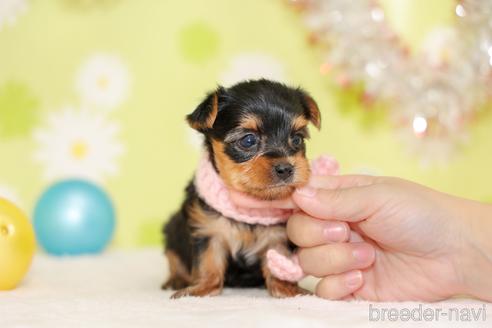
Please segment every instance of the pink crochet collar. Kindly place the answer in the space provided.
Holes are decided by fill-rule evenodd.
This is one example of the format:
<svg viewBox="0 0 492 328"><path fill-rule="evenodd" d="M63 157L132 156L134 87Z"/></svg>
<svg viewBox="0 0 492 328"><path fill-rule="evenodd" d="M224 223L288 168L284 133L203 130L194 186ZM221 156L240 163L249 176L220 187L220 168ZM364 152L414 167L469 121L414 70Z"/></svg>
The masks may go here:
<svg viewBox="0 0 492 328"><path fill-rule="evenodd" d="M207 204L225 216L244 223L253 224L269 225L283 223L293 214L292 210L274 208L262 209L255 209L236 206L230 199L229 190L215 170L209 159L208 154L205 154L200 161L195 177L194 183L198 193ZM334 158L330 156L325 155L320 157L311 163L311 170L314 175L329 175L338 174L338 164Z"/></svg>

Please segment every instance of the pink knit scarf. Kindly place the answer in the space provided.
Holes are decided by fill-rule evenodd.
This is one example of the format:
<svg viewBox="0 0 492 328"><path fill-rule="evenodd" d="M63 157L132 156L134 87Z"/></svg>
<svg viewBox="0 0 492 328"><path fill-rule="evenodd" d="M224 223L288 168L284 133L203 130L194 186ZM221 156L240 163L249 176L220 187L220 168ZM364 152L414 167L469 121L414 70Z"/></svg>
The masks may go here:
<svg viewBox="0 0 492 328"><path fill-rule="evenodd" d="M257 209L241 207L234 204L230 198L229 189L222 180L210 161L208 154L204 154L197 169L194 182L198 193L206 203L224 216L243 223L252 224L269 225L283 223L293 214L293 210L275 208ZM289 258L281 254L274 249L270 249L267 253L268 266L273 274L281 280L294 281L300 280L304 275L298 263L296 256ZM332 156L324 155L311 162L311 171L313 175L334 175L338 174L339 167L337 162Z"/></svg>

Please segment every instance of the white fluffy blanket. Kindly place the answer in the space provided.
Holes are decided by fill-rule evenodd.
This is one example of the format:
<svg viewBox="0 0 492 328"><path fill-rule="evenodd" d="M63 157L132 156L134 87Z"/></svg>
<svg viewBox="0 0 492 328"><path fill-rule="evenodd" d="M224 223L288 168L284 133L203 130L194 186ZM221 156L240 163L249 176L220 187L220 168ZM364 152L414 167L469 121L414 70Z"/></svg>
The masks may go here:
<svg viewBox="0 0 492 328"><path fill-rule="evenodd" d="M456 327L492 327L492 305L470 300L456 300L432 304L402 303L339 302L322 300L310 295L282 300L270 298L263 289L228 289L219 297L169 299L170 292L161 291L160 286L167 270L161 250L156 249L134 251L113 251L99 256L68 258L59 258L38 254L28 275L23 284L14 291L0 292L0 328L21 327L172 327L225 327L229 328L252 327L284 328L295 327L420 327L423 323L429 326ZM405 316L394 322L385 314L385 321L373 321L383 308L394 309L394 313L408 308L414 316L404 323ZM426 321L422 314L419 321L414 321L426 308L451 313L451 318L440 314L438 320ZM454 316L455 312L463 316L459 322ZM370 306L373 310L370 315Z"/></svg>

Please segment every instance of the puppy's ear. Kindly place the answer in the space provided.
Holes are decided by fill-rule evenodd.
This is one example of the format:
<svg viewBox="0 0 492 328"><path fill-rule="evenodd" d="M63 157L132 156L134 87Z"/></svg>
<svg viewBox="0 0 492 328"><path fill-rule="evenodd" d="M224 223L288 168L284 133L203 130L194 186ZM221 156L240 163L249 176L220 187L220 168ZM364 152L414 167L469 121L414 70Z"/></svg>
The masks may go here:
<svg viewBox="0 0 492 328"><path fill-rule="evenodd" d="M219 96L225 90L220 86L216 91L209 93L206 97L191 114L187 115L186 119L191 127L196 130L203 132L207 130L212 128L217 116L219 107Z"/></svg>
<svg viewBox="0 0 492 328"><path fill-rule="evenodd" d="M311 96L305 91L299 88L297 90L300 96L302 107L303 105L305 115L308 120L319 130L321 127L321 117L319 108L317 104Z"/></svg>

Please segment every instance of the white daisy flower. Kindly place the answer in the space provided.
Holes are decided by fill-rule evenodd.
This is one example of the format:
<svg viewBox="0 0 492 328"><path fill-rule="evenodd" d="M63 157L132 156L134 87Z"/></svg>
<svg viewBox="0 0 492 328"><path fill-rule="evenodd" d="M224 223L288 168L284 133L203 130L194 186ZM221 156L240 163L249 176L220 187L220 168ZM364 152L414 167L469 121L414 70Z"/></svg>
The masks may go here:
<svg viewBox="0 0 492 328"><path fill-rule="evenodd" d="M35 131L34 137L38 144L38 148L34 158L44 166L45 177L49 180L71 177L79 177L101 182L105 177L114 176L118 173L117 159L124 151L122 144L118 141L119 125L108 120L104 114L92 114L85 110L77 110L68 106L59 112L50 114L47 119L46 126Z"/></svg>
<svg viewBox="0 0 492 328"><path fill-rule="evenodd" d="M82 66L77 76L76 87L82 100L86 105L100 107L108 109L113 109L122 103L128 96L130 80L128 71L122 60L116 56L105 54L97 54L89 58Z"/></svg>
<svg viewBox="0 0 492 328"><path fill-rule="evenodd" d="M16 22L18 17L22 14L26 12L28 7L28 4L26 0L0 0L0 31L5 26L12 26Z"/></svg>
<svg viewBox="0 0 492 328"><path fill-rule="evenodd" d="M19 199L18 194L13 188L9 186L4 184L0 184L0 198L6 199L19 207L21 207L20 197Z"/></svg>
<svg viewBox="0 0 492 328"><path fill-rule="evenodd" d="M238 82L249 79L255 79L264 78L281 82L286 82L283 65L276 59L267 54L257 53L245 53L233 58L229 64L227 70L222 75L220 79L222 84L225 86L230 86Z"/></svg>

